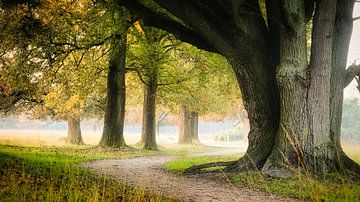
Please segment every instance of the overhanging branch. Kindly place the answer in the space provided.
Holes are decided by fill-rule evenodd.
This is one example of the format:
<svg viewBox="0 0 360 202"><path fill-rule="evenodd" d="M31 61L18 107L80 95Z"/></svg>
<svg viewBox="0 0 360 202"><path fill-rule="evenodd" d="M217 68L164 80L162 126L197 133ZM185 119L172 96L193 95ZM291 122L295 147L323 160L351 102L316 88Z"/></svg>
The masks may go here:
<svg viewBox="0 0 360 202"><path fill-rule="evenodd" d="M357 88L360 94L360 74L355 77L355 78L357 82L358 85Z"/></svg>
<svg viewBox="0 0 360 202"><path fill-rule="evenodd" d="M89 49L97 46L101 46L105 44L110 38L115 37L112 35L108 35L110 36L107 36L101 40L99 41L95 41L88 44L82 45L84 46L79 46L78 44L69 42L59 42L53 41L51 38L50 44L56 46L66 46L71 47L72 50L89 50Z"/></svg>
<svg viewBox="0 0 360 202"><path fill-rule="evenodd" d="M176 38L184 42L186 42L206 51L218 53L218 51L198 34L193 30L181 24L162 14L157 13L145 6L138 2L134 0L124 0L122 1L118 1L119 4L127 8L131 12L139 16L143 21L145 25L154 27L159 28L173 34Z"/></svg>
<svg viewBox="0 0 360 202"><path fill-rule="evenodd" d="M137 69L139 68L135 68L127 67L125 69L126 72L131 71L135 71L137 74L141 82L145 85L150 86L150 84L146 82L145 81L142 76L139 70Z"/></svg>
<svg viewBox="0 0 360 202"><path fill-rule="evenodd" d="M351 82L355 77L360 75L360 65L356 65L354 64L350 66L346 69L345 76L344 88L351 83Z"/></svg>

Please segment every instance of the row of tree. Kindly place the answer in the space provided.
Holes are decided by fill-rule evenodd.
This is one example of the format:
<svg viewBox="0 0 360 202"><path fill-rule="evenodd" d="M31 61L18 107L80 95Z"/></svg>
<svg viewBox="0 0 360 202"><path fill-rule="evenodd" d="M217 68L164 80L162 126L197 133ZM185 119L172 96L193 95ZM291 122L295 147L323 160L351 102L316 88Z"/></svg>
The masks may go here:
<svg viewBox="0 0 360 202"><path fill-rule="evenodd" d="M347 56L353 22L352 13L355 0L244 0L235 1L227 0L146 0L96 1L86 5L86 1L72 2L70 8L66 8L67 1L54 3L60 8L54 9L55 13L32 12L37 3L48 6L41 1L16 1L16 4L26 2L25 6L14 6L14 2L7 0L2 7L2 15L11 16L11 12L18 10L12 17L24 16L21 20L15 21L14 25L6 25L3 30L12 29L23 30L22 35L1 34L6 37L26 38L25 43L11 43L3 48L13 48L4 52L10 60L18 56L16 71L20 71L19 65L26 66L43 61L48 61L37 66L43 68L60 60L75 50L89 49L105 43L109 46L108 69L107 108L105 114L105 127L101 144L107 145L111 142L117 146L121 145L121 141L111 139L121 137L122 129L113 124L123 121L124 84L126 50L129 28L134 22L140 20L142 25L156 27L173 34L177 39L191 44L201 49L219 54L226 58L235 73L250 123L249 146L245 155L235 163L228 163L228 170L235 171L246 169L261 169L267 175L278 177L291 176L293 168L320 173L337 171L359 173L360 167L343 152L340 142L343 89L352 79L360 75L360 65L354 65L350 68L346 68ZM155 32L143 29L147 45L141 51L154 50L151 56L153 64L147 75L145 97L149 97L144 106L151 112L144 117L143 123L153 126L154 103L156 99L153 95L157 92L159 75L154 72L161 67L163 57L152 44L156 41ZM31 75L25 91L32 91L34 84L40 86L43 82L34 82L34 76L39 70L34 68L29 71L14 72L21 76ZM82 12L89 13L91 21L86 21L84 28L76 19ZM38 35L40 31L48 34L51 40L46 40ZM21 91L6 91L6 84L4 90L10 95L18 95ZM144 128L144 134L152 133L153 127ZM23 60L35 54L36 60ZM50 25L57 21L57 26L52 30ZM155 139L151 136L145 140L150 142ZM67 28L76 30L67 34ZM145 143L145 147L154 147ZM117 106L112 111L110 106Z"/></svg>
<svg viewBox="0 0 360 202"><path fill-rule="evenodd" d="M133 19L129 12L112 1L97 2L87 1L70 2L69 1L40 1L36 4L26 1L13 5L9 3L3 5L3 27L10 23L4 17L8 14L20 14L15 17L20 20L27 17L31 23L38 23L41 28L39 31L28 28L24 31L18 27L17 22L11 22L12 26L2 34L12 37L13 32L21 33L31 30L36 41L26 36L18 39L26 45L20 47L5 38L4 42L12 43L13 49L3 51L2 59L10 61L1 66L3 101L9 104L1 106L7 111L12 106L23 107L26 100L31 105L31 116L38 119L50 117L59 120L68 120L68 142L72 144L83 144L80 127L81 118L104 117L104 129L99 145L109 147L122 147L126 145L123 134L126 107L143 105L143 114L141 143L145 149L156 149L156 105L173 114L181 114L179 143L198 143L197 126L198 114L225 114L241 100L236 92L235 79L226 61L218 56L200 51L175 39L173 35L158 29L144 26L142 22ZM31 53L25 58L21 57L21 50ZM19 68L17 54L22 60L23 66ZM34 88L30 91L24 90L30 87ZM23 74L23 78L19 77L18 72ZM31 65L29 61L37 61ZM43 63L42 67L37 63Z"/></svg>

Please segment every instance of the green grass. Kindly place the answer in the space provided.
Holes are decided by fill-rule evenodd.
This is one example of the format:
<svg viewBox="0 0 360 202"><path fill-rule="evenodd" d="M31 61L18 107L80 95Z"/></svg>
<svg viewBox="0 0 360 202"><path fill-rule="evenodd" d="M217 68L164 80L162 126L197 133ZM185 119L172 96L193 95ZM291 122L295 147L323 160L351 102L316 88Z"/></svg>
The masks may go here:
<svg viewBox="0 0 360 202"><path fill-rule="evenodd" d="M168 145L160 146L160 152L165 155L180 156L185 156L198 153L203 153L217 151L218 151L224 148L221 148L213 146L209 146L200 144L190 145L169 144Z"/></svg>
<svg viewBox="0 0 360 202"><path fill-rule="evenodd" d="M334 174L328 175L321 179L313 176L312 177L301 175L299 175L291 179L267 179L259 172L246 172L228 175L231 182L240 187L247 187L257 191L264 191L273 194L288 196L305 200L318 201L360 201L360 187L359 182L354 182L348 178L338 174ZM180 172L192 166L210 162L235 160L239 158L239 155L224 155L220 156L200 156L176 159L165 164L165 169L174 172ZM352 153L352 158L355 156Z"/></svg>
<svg viewBox="0 0 360 202"><path fill-rule="evenodd" d="M119 158L140 156L155 155L155 152L137 151L132 149L116 150L108 150L85 147L75 148L77 147L21 147L0 145L0 201L165 201L172 201L170 199L141 190L126 186L108 178L100 176L80 168L75 164L90 160L108 158Z"/></svg>
<svg viewBox="0 0 360 202"><path fill-rule="evenodd" d="M238 159L243 154L233 154L229 155L221 155L207 156L203 156L185 157L181 158L168 162L164 165L165 169L169 171L181 172L185 170L185 169L195 165L198 165L206 163L222 161L230 161ZM216 169L216 167L214 168L210 168L212 169Z"/></svg>
<svg viewBox="0 0 360 202"><path fill-rule="evenodd" d="M274 194L287 196L305 200L318 201L360 201L360 185L345 177L338 174L332 174L325 177L323 179L301 175L297 175L296 177L289 179L267 179L259 172L245 172L247 173L233 174L228 176L233 183L241 187L248 187L254 190L263 191Z"/></svg>
<svg viewBox="0 0 360 202"><path fill-rule="evenodd" d="M77 167L76 164L87 161L99 159L118 158L129 158L141 156L166 155L176 155L181 156L193 153L207 152L217 150L219 148L200 145L169 145L165 147L160 147L160 151L146 151L129 147L122 149L106 149L97 147L85 146L37 146L26 144L19 146L15 143L9 141L6 145L0 145L0 201L174 201L174 200L142 190L126 186L108 178L99 176L91 172Z"/></svg>

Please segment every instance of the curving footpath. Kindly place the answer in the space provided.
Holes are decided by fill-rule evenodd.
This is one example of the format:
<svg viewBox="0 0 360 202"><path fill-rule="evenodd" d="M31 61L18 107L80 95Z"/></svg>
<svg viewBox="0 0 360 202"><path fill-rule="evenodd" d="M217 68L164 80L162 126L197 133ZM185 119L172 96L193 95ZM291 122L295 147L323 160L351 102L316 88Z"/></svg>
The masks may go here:
<svg viewBox="0 0 360 202"><path fill-rule="evenodd" d="M98 160L82 164L81 167L92 170L99 174L108 176L114 179L131 186L149 190L155 193L160 193L168 196L172 198L179 198L185 201L256 201L295 201L295 199L272 195L268 193L254 191L244 188L239 188L232 185L222 173L209 173L193 174L189 175L170 173L164 170L163 167L164 163L177 158L175 157L154 156L156 157L143 157L127 159L109 160Z"/></svg>

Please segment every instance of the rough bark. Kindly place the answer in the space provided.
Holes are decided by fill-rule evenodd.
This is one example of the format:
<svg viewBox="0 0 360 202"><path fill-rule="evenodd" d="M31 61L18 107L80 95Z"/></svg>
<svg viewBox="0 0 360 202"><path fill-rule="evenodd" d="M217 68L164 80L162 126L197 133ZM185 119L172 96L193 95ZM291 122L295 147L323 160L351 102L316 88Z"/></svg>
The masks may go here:
<svg viewBox="0 0 360 202"><path fill-rule="evenodd" d="M111 48L111 52L109 58L109 66L107 82L107 102L104 121L104 127L102 135L100 142L100 146L111 147L121 147L125 146L125 142L123 134L125 111L125 66L126 44L126 27L123 27L123 33L117 36L112 39Z"/></svg>
<svg viewBox="0 0 360 202"><path fill-rule="evenodd" d="M330 86L332 62L332 52L334 28L336 9L336 0L317 0L313 25L312 40L310 64L309 69L310 75L310 83L307 100L308 104L309 130L308 136L305 136L306 142L303 148L305 155L307 168L315 172L326 173L336 171L336 166L335 149L330 137L330 94L331 86Z"/></svg>
<svg viewBox="0 0 360 202"><path fill-rule="evenodd" d="M334 28L333 47L332 59L331 80L330 112L331 120L331 125L330 129L331 137L335 145L341 146L340 145L341 123L342 119L342 114L343 92L344 85L342 85L345 81L345 72L347 60L348 49L350 42L351 34L353 25L352 18L352 12L354 4L351 0L344 1L342 0L338 0L337 5L336 17L335 22Z"/></svg>
<svg viewBox="0 0 360 202"><path fill-rule="evenodd" d="M280 30L280 63L277 69L276 75L280 93L280 124L273 149L271 155L268 159L262 171L267 175L278 177L284 176L285 177L290 174L286 171L293 166L299 167L302 161L302 157L301 148L303 139L302 136L308 133L306 107L307 83L306 39L306 34L304 4L300 1L283 1L282 13L288 17L282 20L283 25Z"/></svg>
<svg viewBox="0 0 360 202"><path fill-rule="evenodd" d="M340 137L341 133L342 110L343 100L343 89L347 84L346 67L348 50L352 31L353 23L352 16L354 5L354 1L348 0L344 1L342 0L338 0L337 3L336 17L335 21L333 42L332 57L331 82L330 110L331 123L330 126L330 137L337 150L336 156L339 161L337 166L339 170L344 170L348 169L359 172L360 168L355 162L346 156L341 147Z"/></svg>
<svg viewBox="0 0 360 202"><path fill-rule="evenodd" d="M80 145L84 144L81 133L80 122L80 117L76 116L77 117L71 117L73 116L69 117L67 121L68 123L68 128L67 143L71 144Z"/></svg>
<svg viewBox="0 0 360 202"><path fill-rule="evenodd" d="M144 93L143 114L142 130L141 137L141 143L144 149L151 150L157 150L156 137L156 104L157 79L156 76L157 75L153 75L148 84L144 84Z"/></svg>
<svg viewBox="0 0 360 202"><path fill-rule="evenodd" d="M276 139L276 143L271 155L263 169L264 173L276 177L288 177L292 175L291 171L295 171L298 168L308 171L323 173L337 171L336 167L337 161L335 157L336 150L331 140L330 133L330 84L332 61L332 57L333 28L335 17L336 5L336 1L331 2L327 1L317 1L316 4L312 37L312 45L309 69L307 69L306 54L305 24L306 20L305 12L298 12L304 5L300 2L289 2L283 5L286 27L282 28L280 34L282 39L280 43L280 66L279 64L277 75L280 92L280 106L281 112L280 127ZM310 75L309 79L306 75Z"/></svg>
<svg viewBox="0 0 360 202"><path fill-rule="evenodd" d="M195 144L199 143L198 134L198 113L189 111L188 107L182 106L180 110L179 127L179 139L178 143L181 144Z"/></svg>

